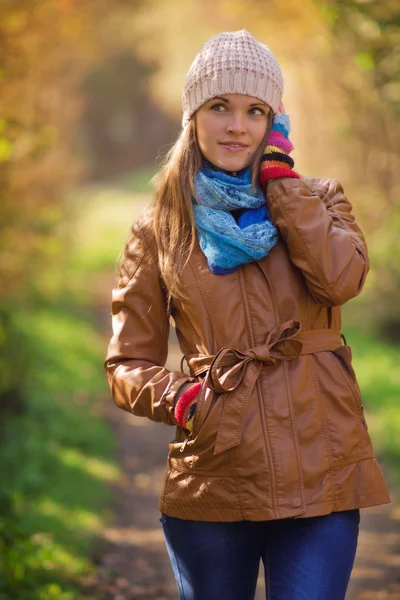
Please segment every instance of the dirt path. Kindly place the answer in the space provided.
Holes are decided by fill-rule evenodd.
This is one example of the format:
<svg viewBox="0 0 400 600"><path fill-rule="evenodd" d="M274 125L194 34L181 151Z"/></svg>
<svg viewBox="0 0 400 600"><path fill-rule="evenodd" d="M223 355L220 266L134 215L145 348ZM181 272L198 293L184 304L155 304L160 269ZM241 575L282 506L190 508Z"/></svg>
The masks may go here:
<svg viewBox="0 0 400 600"><path fill-rule="evenodd" d="M178 595L163 537L157 503L167 459L168 443L174 437L174 428L135 417L116 408L110 399L105 409L106 415L119 440L119 454L124 476L123 481L115 487L114 518L113 526L104 531L104 545L98 550L99 578L103 583L107 600L176 600ZM391 505L362 510L360 538L356 562L346 600L400 600L400 514L396 520L392 514L394 510ZM256 600L265 600L265 591L263 579L263 568L261 563ZM172 351L167 366L174 368L181 356Z"/></svg>

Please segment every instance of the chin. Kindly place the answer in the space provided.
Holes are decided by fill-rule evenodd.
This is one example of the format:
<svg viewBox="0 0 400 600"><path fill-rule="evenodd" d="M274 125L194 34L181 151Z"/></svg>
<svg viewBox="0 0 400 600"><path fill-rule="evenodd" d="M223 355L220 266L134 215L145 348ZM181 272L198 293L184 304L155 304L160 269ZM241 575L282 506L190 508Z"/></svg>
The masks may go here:
<svg viewBox="0 0 400 600"><path fill-rule="evenodd" d="M219 167L227 171L239 171L243 169L248 166L249 166L248 161L218 161L217 164Z"/></svg>

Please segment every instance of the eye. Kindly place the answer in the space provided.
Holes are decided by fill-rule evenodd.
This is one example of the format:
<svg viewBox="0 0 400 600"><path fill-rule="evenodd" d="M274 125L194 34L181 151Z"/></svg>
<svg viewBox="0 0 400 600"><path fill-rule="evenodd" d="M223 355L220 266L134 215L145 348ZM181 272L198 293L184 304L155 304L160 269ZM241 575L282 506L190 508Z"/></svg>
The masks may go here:
<svg viewBox="0 0 400 600"><path fill-rule="evenodd" d="M265 111L262 109L258 107L255 107L250 110L252 110L261 111L259 112L263 115L265 115Z"/></svg>
<svg viewBox="0 0 400 600"><path fill-rule="evenodd" d="M217 103L219 104L212 105L211 108L213 110L219 107L224 107L225 109L225 105L221 103ZM221 111L216 111L219 112Z"/></svg>
<svg viewBox="0 0 400 600"><path fill-rule="evenodd" d="M226 106L225 105L221 103L218 103L211 106L211 110L215 110L217 112L222 112L219 110L219 107L223 107L225 110ZM249 108L250 112L255 111L260 111L258 112L262 115L264 115L266 114L264 110L258 107L254 107L250 109Z"/></svg>

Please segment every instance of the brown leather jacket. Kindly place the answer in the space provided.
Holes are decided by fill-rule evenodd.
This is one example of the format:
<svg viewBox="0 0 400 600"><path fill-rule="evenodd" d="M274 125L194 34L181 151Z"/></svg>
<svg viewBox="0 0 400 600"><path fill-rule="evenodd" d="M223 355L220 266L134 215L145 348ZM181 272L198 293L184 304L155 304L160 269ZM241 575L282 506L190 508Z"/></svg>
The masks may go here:
<svg viewBox="0 0 400 600"><path fill-rule="evenodd" d="M192 375L169 371L164 367L167 355L169 320L157 264L150 220L137 225L129 243L124 268L112 301L113 333L105 363L113 398L118 406L135 414L176 426L175 440L169 444L168 464L158 509L178 518L211 521L263 520L321 515L336 511L391 502L380 467L376 460L363 413L361 395L351 363L351 350L341 332L341 305L361 292L369 267L366 244L339 182L309 178L299 180L288 178L271 182L267 194L271 219L280 231L280 240L265 259L248 264L229 275L212 275L198 242L182 275L189 299L175 302L172 311L179 343ZM191 437L177 425L172 411L176 392L183 382L203 380Z"/></svg>

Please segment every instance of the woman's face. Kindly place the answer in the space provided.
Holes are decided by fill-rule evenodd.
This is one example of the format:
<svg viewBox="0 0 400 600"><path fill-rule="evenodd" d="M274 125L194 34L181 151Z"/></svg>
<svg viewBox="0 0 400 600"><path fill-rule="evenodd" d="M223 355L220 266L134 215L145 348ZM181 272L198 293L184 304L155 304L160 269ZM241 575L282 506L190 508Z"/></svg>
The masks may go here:
<svg viewBox="0 0 400 600"><path fill-rule="evenodd" d="M228 171L237 171L251 165L255 154L266 132L268 121L268 114L271 109L268 105L257 98L241 94L223 94L204 103L195 113L197 140L204 157L214 165Z"/></svg>

